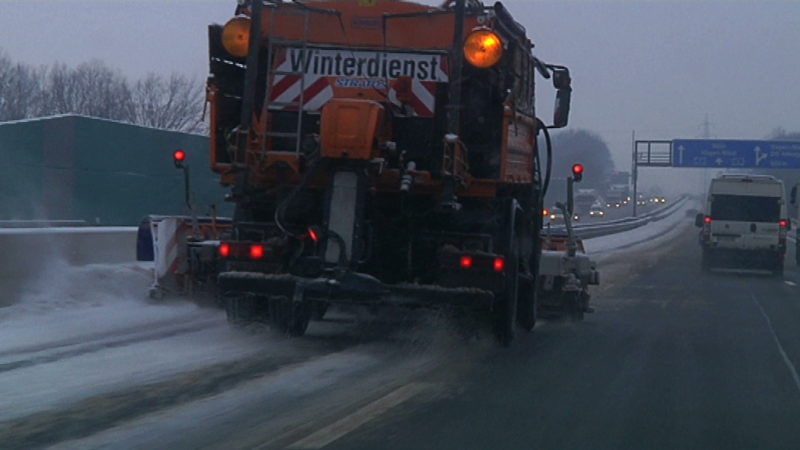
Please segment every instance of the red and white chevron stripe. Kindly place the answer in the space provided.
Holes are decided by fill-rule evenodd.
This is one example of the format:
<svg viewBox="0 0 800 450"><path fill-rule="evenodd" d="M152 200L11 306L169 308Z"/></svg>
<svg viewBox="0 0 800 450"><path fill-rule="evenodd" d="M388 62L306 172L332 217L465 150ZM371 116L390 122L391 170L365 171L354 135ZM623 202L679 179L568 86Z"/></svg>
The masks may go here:
<svg viewBox="0 0 800 450"><path fill-rule="evenodd" d="M319 111L325 103L333 97L334 93L328 77L306 74L302 76L296 75L275 75L270 98L271 102L288 103L301 101L301 91L303 93L303 109L307 111ZM285 55L285 50L278 55L279 60L275 71L290 71L290 64ZM285 106L278 104L269 108L274 109L296 110L296 106ZM300 87L304 87L303 92Z"/></svg>
<svg viewBox="0 0 800 450"><path fill-rule="evenodd" d="M420 81L412 78L411 83L410 96L408 96L407 106L409 106L417 116L424 117L432 117L435 112L435 106L436 82ZM394 86L389 91L388 98L391 103L399 107L404 107L398 96Z"/></svg>

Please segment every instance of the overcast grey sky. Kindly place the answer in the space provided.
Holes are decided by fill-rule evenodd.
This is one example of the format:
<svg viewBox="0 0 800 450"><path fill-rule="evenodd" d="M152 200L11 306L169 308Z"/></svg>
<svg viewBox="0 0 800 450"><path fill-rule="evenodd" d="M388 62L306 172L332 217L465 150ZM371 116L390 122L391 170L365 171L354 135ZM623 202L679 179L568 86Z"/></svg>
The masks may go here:
<svg viewBox="0 0 800 450"><path fill-rule="evenodd" d="M638 138L660 138L699 137L706 112L712 124L711 135L722 138L763 138L776 127L800 131L800 1L765 2L723 1L564 1L510 0L505 3L536 43L536 54L547 62L568 65L573 73L574 87L571 127L585 128L599 133L611 147L618 169L629 169L631 130L636 130ZM15 60L38 65L59 61L74 65L97 57L134 79L148 72L182 72L202 78L206 76L206 25L213 22L224 23L233 13L236 0L93 0L0 0L0 47ZM547 118L554 95L551 84L539 83L537 103Z"/></svg>

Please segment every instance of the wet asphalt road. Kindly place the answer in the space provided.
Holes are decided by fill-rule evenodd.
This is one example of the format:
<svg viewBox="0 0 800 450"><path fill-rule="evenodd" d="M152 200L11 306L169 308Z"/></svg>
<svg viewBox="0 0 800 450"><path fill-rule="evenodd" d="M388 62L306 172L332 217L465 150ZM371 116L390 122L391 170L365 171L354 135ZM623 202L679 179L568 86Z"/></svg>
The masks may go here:
<svg viewBox="0 0 800 450"><path fill-rule="evenodd" d="M356 449L394 448L403 449L444 448L474 449L521 448L569 449L676 448L800 448L800 383L794 366L800 366L800 280L792 250L787 257L787 271L783 278L758 275L704 274L699 271L700 252L694 230L685 233L666 254L639 266L638 272L593 297L597 312L579 324L547 323L530 335L521 335L512 349L492 352L467 367L447 366L459 380L444 394L422 392L331 443L329 448ZM417 381L435 383L443 374L433 373Z"/></svg>

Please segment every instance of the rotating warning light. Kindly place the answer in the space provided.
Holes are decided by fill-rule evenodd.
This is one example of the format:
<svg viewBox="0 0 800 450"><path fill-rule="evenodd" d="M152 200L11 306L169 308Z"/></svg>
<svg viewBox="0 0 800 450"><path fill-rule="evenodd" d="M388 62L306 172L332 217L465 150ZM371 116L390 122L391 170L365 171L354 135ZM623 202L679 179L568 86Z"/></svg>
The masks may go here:
<svg viewBox="0 0 800 450"><path fill-rule="evenodd" d="M578 182L581 181L584 170L584 166L579 163L577 163L572 166L572 172L574 181Z"/></svg>
<svg viewBox="0 0 800 450"><path fill-rule="evenodd" d="M239 16L233 18L226 23L223 28L221 37L223 46L227 52L236 57L243 58L247 56L249 47L250 35L250 18L243 16Z"/></svg>
<svg viewBox="0 0 800 450"><path fill-rule="evenodd" d="M503 54L503 43L499 36L495 33L487 29L481 29L471 32L466 38L463 49L465 58L469 63L478 68L489 68L496 64L501 58Z"/></svg>

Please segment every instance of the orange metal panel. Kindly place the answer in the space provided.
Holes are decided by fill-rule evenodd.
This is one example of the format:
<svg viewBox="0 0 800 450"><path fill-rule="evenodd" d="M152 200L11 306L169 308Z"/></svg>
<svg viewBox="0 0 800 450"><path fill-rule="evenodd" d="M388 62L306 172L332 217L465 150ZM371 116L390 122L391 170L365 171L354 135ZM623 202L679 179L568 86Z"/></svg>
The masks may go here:
<svg viewBox="0 0 800 450"><path fill-rule="evenodd" d="M376 0L368 2L356 0L338 1L306 1L305 3L314 8L339 12L334 14L310 11L308 42L321 44L368 47L385 47L413 50L436 49L445 50L451 48L454 31L454 12L411 2L388 0ZM276 8L265 8L262 14L262 34L265 38L270 35L292 40L301 40L303 37L305 17L298 13L303 9L290 3ZM470 16L465 19L465 30L469 31L477 25L477 17ZM414 17L390 17L414 13ZM296 11L291 13L281 12L288 10ZM384 37L384 19L386 32Z"/></svg>
<svg viewBox="0 0 800 450"><path fill-rule="evenodd" d="M217 163L217 153L225 150L217 147L217 139L218 139L216 127L218 116L218 110L219 108L217 99L218 91L217 87L212 84L208 84L207 89L207 97L206 99L209 104L210 117L209 144L209 150L210 166L213 172L220 173L230 169L230 164L223 164Z"/></svg>
<svg viewBox="0 0 800 450"><path fill-rule="evenodd" d="M501 153L501 181L508 183L528 183L532 182L535 136L535 122L531 117L518 113L514 113L511 107L506 107L504 114L503 128L504 132Z"/></svg>
<svg viewBox="0 0 800 450"><path fill-rule="evenodd" d="M332 99L323 107L320 128L321 156L334 158L371 159L376 140L383 117L383 106L373 101L353 99Z"/></svg>

